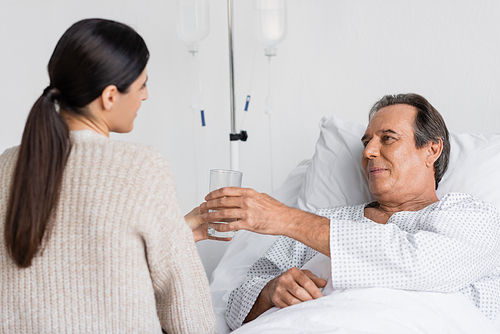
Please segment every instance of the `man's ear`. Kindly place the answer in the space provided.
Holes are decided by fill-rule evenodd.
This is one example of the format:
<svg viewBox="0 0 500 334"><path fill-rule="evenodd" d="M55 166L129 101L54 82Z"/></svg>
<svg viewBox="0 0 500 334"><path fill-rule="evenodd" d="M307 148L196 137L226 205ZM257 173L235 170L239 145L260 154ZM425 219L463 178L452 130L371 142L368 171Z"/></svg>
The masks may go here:
<svg viewBox="0 0 500 334"><path fill-rule="evenodd" d="M103 107L104 110L107 111L111 110L116 102L118 97L119 92L116 86L114 85L108 85L103 91L101 95L101 100Z"/></svg>
<svg viewBox="0 0 500 334"><path fill-rule="evenodd" d="M441 138L440 137L438 142L432 142L432 141L427 144L427 151L426 166L429 167L433 166L435 161L439 158L442 152L443 148L443 143Z"/></svg>

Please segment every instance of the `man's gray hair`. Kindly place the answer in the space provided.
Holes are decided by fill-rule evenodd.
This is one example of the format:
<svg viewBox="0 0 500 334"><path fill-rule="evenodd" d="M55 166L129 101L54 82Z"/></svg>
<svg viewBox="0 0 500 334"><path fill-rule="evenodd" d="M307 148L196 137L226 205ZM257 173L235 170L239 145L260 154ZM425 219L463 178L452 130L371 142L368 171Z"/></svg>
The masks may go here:
<svg viewBox="0 0 500 334"><path fill-rule="evenodd" d="M434 163L435 181L435 188L437 189L439 183L447 169L449 161L450 149L449 133L445 123L439 112L423 97L417 94L399 94L395 95L386 95L373 105L369 114L369 121L382 108L393 105L402 104L413 106L417 109L417 114L413 125L415 142L417 148L421 148L430 142L438 143L441 138L443 145L443 149L441 155Z"/></svg>

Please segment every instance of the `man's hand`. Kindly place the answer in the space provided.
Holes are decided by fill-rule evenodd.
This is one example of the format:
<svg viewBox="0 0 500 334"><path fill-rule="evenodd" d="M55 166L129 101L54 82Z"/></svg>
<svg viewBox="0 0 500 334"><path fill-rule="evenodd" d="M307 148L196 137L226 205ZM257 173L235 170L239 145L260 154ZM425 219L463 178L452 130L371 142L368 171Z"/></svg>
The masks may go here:
<svg viewBox="0 0 500 334"><path fill-rule="evenodd" d="M300 303L306 301L316 299L322 297L322 294L319 288L326 287L327 281L318 277L309 270L301 270L295 267L293 267L283 274L270 281L264 290L268 295L268 297L272 305L282 308Z"/></svg>
<svg viewBox="0 0 500 334"><path fill-rule="evenodd" d="M195 242L208 239L223 241L230 241L232 238L218 238L212 237L208 235L208 223L205 222L201 216L199 207L196 207L190 212L186 215L184 217L188 226L191 228Z"/></svg>
<svg viewBox="0 0 500 334"><path fill-rule="evenodd" d="M290 269L286 272L270 281L261 292L253 307L247 316L244 322L248 322L253 320L273 306L283 308L303 302L315 299L322 297L322 292L318 289L326 286L327 281L318 277L308 270L301 270L295 267Z"/></svg>
<svg viewBox="0 0 500 334"><path fill-rule="evenodd" d="M207 202L200 205L200 211L204 220L210 222L226 221L229 224L215 224L210 226L218 230L223 232L243 229L262 234L281 235L286 224L286 220L290 215L289 211L293 209L285 205L266 194L260 193L252 189L227 187L216 190L207 195L205 199ZM209 210L217 210L210 213Z"/></svg>

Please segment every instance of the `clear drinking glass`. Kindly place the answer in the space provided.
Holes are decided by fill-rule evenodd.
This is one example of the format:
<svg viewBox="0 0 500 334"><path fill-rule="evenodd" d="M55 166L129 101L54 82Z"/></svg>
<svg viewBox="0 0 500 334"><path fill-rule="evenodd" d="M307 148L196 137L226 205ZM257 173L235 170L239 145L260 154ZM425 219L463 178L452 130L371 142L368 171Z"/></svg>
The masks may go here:
<svg viewBox="0 0 500 334"><path fill-rule="evenodd" d="M219 169L210 170L210 183L209 192L225 187L241 187L242 177L242 172L238 171ZM233 238L236 231L220 232L208 226L208 235L219 238ZM223 224L227 224L227 222L213 222L216 223Z"/></svg>

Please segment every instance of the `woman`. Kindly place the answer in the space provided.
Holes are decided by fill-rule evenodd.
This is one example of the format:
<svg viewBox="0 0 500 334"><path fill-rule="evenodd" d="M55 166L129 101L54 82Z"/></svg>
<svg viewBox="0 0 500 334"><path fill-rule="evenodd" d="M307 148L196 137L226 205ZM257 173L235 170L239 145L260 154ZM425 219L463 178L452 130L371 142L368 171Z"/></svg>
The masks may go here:
<svg viewBox="0 0 500 334"><path fill-rule="evenodd" d="M149 52L142 38L130 27L116 22L99 19L89 19L78 22L68 29L57 44L48 66L50 84L33 106L28 118L20 147L9 149L0 158L0 228L3 233L0 251L0 317L1 331L11 333L31 332L156 333L199 333L216 332L206 277L196 250L192 234L181 214L176 198L173 180L166 162L155 149L142 145L109 140L109 132L130 132L142 101L148 98L146 68ZM196 216L191 223L194 229L200 221ZM194 234L200 238L200 229Z"/></svg>

